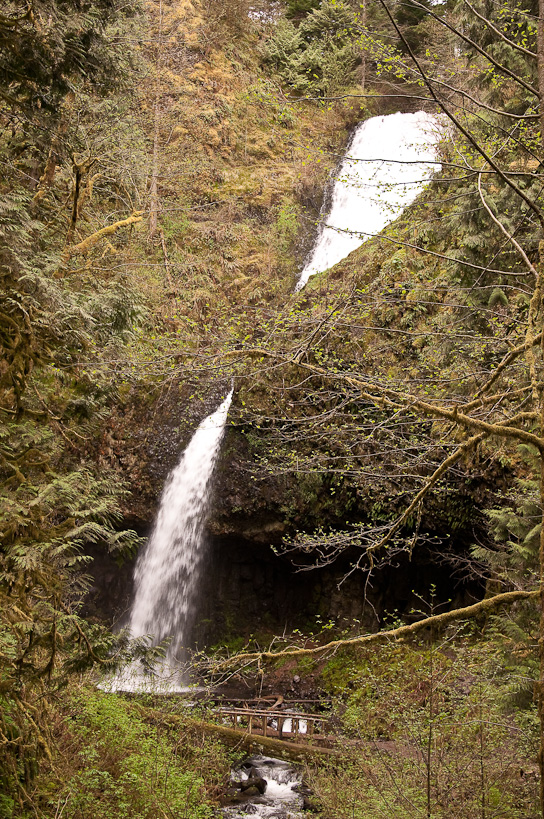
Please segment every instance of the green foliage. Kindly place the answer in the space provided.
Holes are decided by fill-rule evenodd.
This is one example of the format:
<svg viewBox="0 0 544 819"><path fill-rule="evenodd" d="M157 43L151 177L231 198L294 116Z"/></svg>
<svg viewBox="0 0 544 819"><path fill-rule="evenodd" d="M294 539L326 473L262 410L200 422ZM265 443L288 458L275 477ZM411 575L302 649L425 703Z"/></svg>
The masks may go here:
<svg viewBox="0 0 544 819"><path fill-rule="evenodd" d="M356 16L345 3L334 0L324 0L319 7L312 10L298 27L285 20L279 22L273 35L263 47L264 61L275 70L283 83L304 94L325 95L336 93L353 83L358 51L354 45Z"/></svg>
<svg viewBox="0 0 544 819"><path fill-rule="evenodd" d="M324 684L327 690L336 695L340 695L345 692L353 679L357 674L359 667L357 661L357 652L344 650L327 661L321 672L321 676Z"/></svg>
<svg viewBox="0 0 544 819"><path fill-rule="evenodd" d="M289 18L298 18L305 15L320 7L321 0L287 0L286 15Z"/></svg>
<svg viewBox="0 0 544 819"><path fill-rule="evenodd" d="M213 813L211 798L228 769L226 753L213 740L204 742L188 729L183 732L156 727L143 719L138 706L115 695L108 695L85 688L67 698L63 741L72 747L72 758L65 760L61 786L49 806L49 811L63 805L63 815L77 819L111 819L111 817L157 819L166 815L183 816L189 819L208 819ZM42 782L43 792L47 790L46 782Z"/></svg>
<svg viewBox="0 0 544 819"><path fill-rule="evenodd" d="M418 54L425 48L435 44L428 40L430 32L430 19L427 12L430 7L428 0L423 0L423 2L413 3L409 0L404 0L395 6L395 18L402 30L407 43L413 53ZM439 11L439 5L435 3L433 11ZM403 42L400 46L403 51L408 51Z"/></svg>
<svg viewBox="0 0 544 819"><path fill-rule="evenodd" d="M539 581L539 554L542 519L539 482L536 478L529 477L516 480L513 488L497 497L498 506L487 511L494 542L487 544L479 544L473 547L472 554L489 578L491 588L537 588ZM498 662L508 682L505 686L504 694L506 701L518 707L529 708L533 702L535 684L539 674L539 661L537 653L538 609L530 603L520 603L505 616L493 616L491 620L496 636L499 657ZM538 467L536 454L530 447L519 447L518 454L529 471L535 472Z"/></svg>
<svg viewBox="0 0 544 819"><path fill-rule="evenodd" d="M22 187L0 196L0 271L2 286L0 293L0 350L4 362L0 372L0 398L7 399L16 411L20 411L20 399L34 365L47 359L50 354L50 345L58 327L54 321L47 322L47 308L51 303L50 285L44 275L45 271L51 272L57 259L53 252L44 251L40 241L44 230L43 225L32 217L30 210L31 197ZM58 304L61 300L58 291L52 301Z"/></svg>
<svg viewBox="0 0 544 819"><path fill-rule="evenodd" d="M394 251L368 249L326 280L327 291L312 290L304 305L275 310L288 285L279 275L273 289L251 277L267 257L267 278L274 279L274 251L291 252L299 216L283 180L275 180L262 197L255 191L267 175L266 158L278 159L274 141L293 153L308 140L296 113L260 94L245 94L245 102L274 125L273 138L248 117L244 136L237 112L202 103L217 40L247 24L247 2L230 2L224 14L211 2L216 32L204 23L206 55L197 68L198 51L184 31L174 38L177 64L196 69L202 133L195 137L190 114L175 128L191 97L189 83L164 95L158 110L173 121L160 133L161 150L180 139L183 146L210 139L205 151L190 151L196 171L179 162L188 189L177 224L178 199L162 213L170 267L162 247L140 244L136 260L121 235L86 257L65 258L65 246L113 221L146 198L147 145L126 112L132 107L145 120L151 100L129 101L119 118L132 123L119 138L107 134L117 108L98 104L90 86L117 77L105 51L110 23L122 9L117 5L44 2L33 4L35 19L17 2L10 3L0 24L0 53L5 82L3 147L7 177L0 183L2 224L0 316L2 435L0 446L6 545L0 582L2 621L0 690L3 734L0 812L22 811L36 774L36 763L51 752L47 706L49 694L70 683L70 672L97 663L110 663L111 637L79 617L78 604L85 585L84 543L98 542L111 549L135 544L132 535L118 534L118 474L93 461L101 423L114 401L119 380L128 395L133 380L157 380L196 350L194 361L217 362L225 349L240 355L240 371L248 375L242 347L269 344L278 366L252 359L251 412L264 408L273 457L270 468L296 471L297 495L283 507L289 518L307 521L343 516L334 541L328 530L300 542L304 549L327 542L336 550L374 543L405 501L459 442L450 429L399 409L392 421L382 406L361 400L358 387L339 389L337 375L361 372L370 391L377 383L393 390L413 389L440 401L451 384L454 403L472 394L503 353L517 343L528 301L522 265L504 246L504 236L488 221L477 192L467 193L465 174L447 166L429 198L435 205L412 213L388 232ZM459 691L472 681L442 686L421 678L417 657L392 679L402 688L391 689L369 660L358 694L348 700L344 728L357 738L366 724L417 752L399 763L403 794L413 805L395 803L393 781L387 792L392 816L424 808L420 732L439 722L427 705L435 691L446 727L436 748L452 760L454 797L461 800L466 757L461 752L483 736L468 726L477 722L477 705L460 703ZM137 816L161 812L145 788L153 739L166 782L166 755L158 735L110 699L93 713L78 702L68 718L79 740L97 741L101 756L82 752L51 815ZM290 0L291 15L308 14L298 27L281 21L265 46L265 60L296 93L323 95L344 90L354 81L361 45L378 69L403 79L409 76L393 47L359 35L357 16L343 3ZM534 255L535 226L500 179L484 178L484 192L490 207ZM498 547L495 571L517 582L531 580L535 531L507 519L499 509L508 551L515 542L508 573ZM449 533L472 520L481 497L465 502L462 487L471 464L458 466L437 489ZM378 786L371 781L360 807L349 780L365 781L366 761L355 760L340 783L342 804L324 803L332 816L384 813ZM505 167L523 168L525 163L497 133L493 117L466 118L466 123ZM507 777L482 789L488 811L520 813ZM426 26L414 4L404 3L394 11L418 50ZM327 687L341 695L355 667L335 656L323 672ZM200 813L189 781L180 772L172 794L177 814ZM493 97L520 111L525 97L487 72ZM416 513L390 546L412 549L422 531ZM144 302L149 293L160 307L131 353L126 349L145 316ZM213 96L227 96L231 80L220 58L214 63ZM248 54L232 42L230 55L245 86L251 71ZM468 145L456 142L449 157L455 166L477 166ZM76 164L95 163L81 178L85 196L75 199ZM326 369L323 380L300 372L294 364ZM533 147L536 134L519 126L514 133ZM529 23L515 29L517 38L533 43ZM478 701L499 719L490 695L491 687ZM160 185L181 188L163 165ZM530 680L532 671L518 650L517 669ZM521 647L519 619L505 628ZM487 736L499 748L508 741L503 730ZM173 298L165 298L164 267L172 279ZM13 110L33 111L34 124L13 116ZM248 201L257 202L253 223L242 213ZM509 32L517 17L497 10ZM468 260L487 267L474 273L461 265ZM52 110L66 91L70 91L64 110ZM460 742L454 743L452 724L461 723ZM15 75L26 54L28 76ZM130 284L138 276L142 293L135 297ZM357 515L369 523L359 538ZM439 255L416 257L418 246ZM254 436L262 443L266 433L256 424ZM301 442L301 421L311 431ZM476 804L466 797L467 817ZM275 422L283 413L293 424Z"/></svg>
<svg viewBox="0 0 544 819"><path fill-rule="evenodd" d="M542 514L538 479L534 477L517 478L511 489L498 495L496 501L501 504L487 511L494 543L474 546L472 552L474 558L482 562L489 574L491 582L510 587L534 588L538 584L539 572L539 554ZM528 473L535 473L538 466L537 455L533 448L523 445L518 448L518 454Z"/></svg>
<svg viewBox="0 0 544 819"><path fill-rule="evenodd" d="M108 146L115 138L109 125L120 112L102 96L119 85L128 65L122 42L124 20L135 13L135 3L47 1L27 5L14 0L4 7L0 16L0 104L1 108L0 147L5 170L0 183L0 535L0 773L1 811L22 815L32 803L33 787L41 765L50 763L55 750L50 717L51 697L69 683L73 674L96 664L109 667L134 653L121 646L106 628L81 618L81 603L87 588L85 548L92 544L119 556L130 554L140 541L134 532L122 530L120 505L124 496L122 481L104 464L97 466L92 438L98 434L109 401L116 395L117 375L109 365L143 318L143 301L128 286L124 266L116 267L102 256L95 268L90 259L72 259L67 248L82 236L104 226L100 205L111 211L132 194L122 177L127 165L108 165ZM87 358L94 362L89 368L81 365ZM94 176L88 171L99 161ZM116 253L111 241L107 251Z"/></svg>
<svg viewBox="0 0 544 819"><path fill-rule="evenodd" d="M298 232L299 226L299 209L293 204L284 201L279 207L276 222L276 229L281 251L283 253L288 253L291 249Z"/></svg>
<svg viewBox="0 0 544 819"><path fill-rule="evenodd" d="M492 532L496 541L496 547L475 547L473 554L476 558L485 560L495 576L505 582L523 583L528 586L537 582L538 576L538 556L539 550L542 512L540 503L538 482L534 479L519 479L516 483L516 487L503 497L505 505L488 511Z"/></svg>
<svg viewBox="0 0 544 819"><path fill-rule="evenodd" d="M531 58L530 53L523 53L522 48L537 53L537 28L533 15L538 15L537 7L530 3L526 8L516 2L508 3L504 2L497 6L486 1L482 6L481 11L494 27L505 35L505 39L497 37L491 27L484 25L472 14L468 14L465 4L459 3L454 7L456 16L466 35L481 48L483 48L498 62L527 82L536 82L537 60ZM465 42L461 46L466 61L473 63L475 70L474 85L484 92L492 104L503 106L504 110L517 113L530 110L534 105L534 98L521 84L508 78L502 70L479 57L477 48Z"/></svg>
<svg viewBox="0 0 544 819"><path fill-rule="evenodd" d="M107 0L90 0L80 3L69 0L41 0L30 6L21 0L7 0L3 7L0 19L0 82L3 88L2 101L28 112L44 109L52 113L62 97L73 90L74 81L83 79L90 83L111 86L118 82L121 59L121 46L115 43L115 25L121 18L133 14L137 3L111 2Z"/></svg>
<svg viewBox="0 0 544 819"><path fill-rule="evenodd" d="M405 819L422 815L458 819L479 819L483 815L523 818L537 810L537 794L530 759L539 738L535 723L517 714L504 711L501 693L505 681L496 678L494 646L464 647L447 640L441 644L412 646L390 645L360 652L344 682L344 691L337 690L341 700L336 708L341 717L343 730L359 744L353 750L343 741L342 765L332 764L309 772L309 783L324 814L345 819L377 819L384 816Z"/></svg>
<svg viewBox="0 0 544 819"><path fill-rule="evenodd" d="M39 476L44 463L32 463L38 474L29 473L28 458L40 458L40 451L28 446L32 433L31 428L23 438L21 449L28 461L19 460L18 472L4 483L0 535L3 547L0 557L0 697L2 701L0 731L5 740L0 749L0 762L3 773L0 784L6 798L18 800L34 779L38 758L51 756L46 694L65 686L71 674L98 663L109 667L131 654L126 652L111 656L117 641L108 630L81 617L79 611L81 600L86 589L84 545L99 542L105 548L122 552L133 548L139 541L134 532L118 532L120 488L105 477L97 479L84 467L62 475L55 475L45 463L45 480ZM22 469L28 477L21 481Z"/></svg>

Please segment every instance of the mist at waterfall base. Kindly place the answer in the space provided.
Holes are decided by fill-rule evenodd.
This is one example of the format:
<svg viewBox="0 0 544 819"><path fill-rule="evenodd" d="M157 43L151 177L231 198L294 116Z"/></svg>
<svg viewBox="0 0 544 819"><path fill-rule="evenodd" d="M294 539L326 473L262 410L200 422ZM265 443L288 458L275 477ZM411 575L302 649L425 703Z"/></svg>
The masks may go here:
<svg viewBox="0 0 544 819"><path fill-rule="evenodd" d="M149 645L156 646L164 640L169 640L164 658L147 671L138 661L131 663L100 685L109 691L175 692L188 690L187 651L190 645L205 550L204 528L210 506L211 480L220 449L232 396L232 390L215 412L202 421L184 452L179 463L169 475L162 494L158 513L153 532L144 550L139 557L134 572L135 593L130 615L129 631L131 639L149 636Z"/></svg>
<svg viewBox="0 0 544 819"><path fill-rule="evenodd" d="M439 120L431 115L421 111L416 113L399 113L371 118L358 126L346 153L333 189L330 211L298 280L295 290L300 291L312 276L328 269L346 257L366 240L379 233L399 215L403 209L413 202L440 166L437 161L438 145L442 131Z"/></svg>

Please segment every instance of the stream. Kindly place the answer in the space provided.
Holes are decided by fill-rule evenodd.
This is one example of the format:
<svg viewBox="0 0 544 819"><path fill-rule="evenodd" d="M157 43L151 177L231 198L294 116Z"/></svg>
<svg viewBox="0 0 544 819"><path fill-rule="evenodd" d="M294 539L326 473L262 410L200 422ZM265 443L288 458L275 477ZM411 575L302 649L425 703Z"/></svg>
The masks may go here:
<svg viewBox="0 0 544 819"><path fill-rule="evenodd" d="M300 819L304 805L304 797L299 791L302 787L302 777L290 763L277 759L257 755L248 758L237 768L232 771L229 804L223 808L222 815L227 819L243 819L248 816L270 819Z"/></svg>

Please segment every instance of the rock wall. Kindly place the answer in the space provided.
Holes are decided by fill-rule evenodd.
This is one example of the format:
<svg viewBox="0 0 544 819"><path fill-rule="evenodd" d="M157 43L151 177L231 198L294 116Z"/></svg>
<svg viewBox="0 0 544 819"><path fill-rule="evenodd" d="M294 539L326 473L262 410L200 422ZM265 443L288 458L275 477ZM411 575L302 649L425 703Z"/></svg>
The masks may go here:
<svg viewBox="0 0 544 819"><path fill-rule="evenodd" d="M329 622L342 631L355 632L380 628L391 617L400 616L409 620L414 612L425 610L425 600L431 605L431 588L435 588L434 599L437 605L465 605L481 596L481 588L477 582L457 583L447 566L438 566L432 553L423 550L412 562L402 554L395 565L384 567L370 578L361 571L349 573L355 555L346 554L333 565L315 569L297 570L288 558L277 554L262 531L259 538L249 539L240 535L208 536L205 547L207 556L199 594L200 606L194 633L195 643L200 647L251 636L290 633L295 629L314 634ZM87 615L104 618L120 627L125 623L132 595L132 564L118 565L104 554L96 553L90 571L94 579L87 605Z"/></svg>
<svg viewBox="0 0 544 819"><path fill-rule="evenodd" d="M436 588L436 603L462 605L482 595L479 582L462 583L451 576L451 567L441 563L431 545L417 545L411 561L405 553L369 578L364 572L350 572L360 554L348 550L331 565L318 569L297 570L287 556L276 553L284 536L306 527L343 525L349 501L352 520L364 519L365 509L355 494L348 498L349 484L332 495L317 481L311 492L296 475L263 475L254 480L252 449L233 411L234 426L228 427L214 481L214 497L207 529L207 563L200 597L202 604L194 635L200 646L264 631L278 633L296 628L306 631L318 631L318 623L331 621L342 630L377 629L387 614L410 618L410 611L422 609L421 597L429 599L431 586ZM205 399L191 398L185 385L173 382L168 392L146 403L137 395L121 409L110 433L109 459L129 479L132 491L126 504L126 522L144 536L150 532L164 482L200 421L217 406L227 385L216 384ZM87 613L122 625L132 596L132 564L119 565L95 549L91 573L94 579L87 605ZM431 520L423 521L422 531L430 531L438 544L446 531L449 510L434 508ZM450 554L462 554L471 535L464 527L447 540Z"/></svg>

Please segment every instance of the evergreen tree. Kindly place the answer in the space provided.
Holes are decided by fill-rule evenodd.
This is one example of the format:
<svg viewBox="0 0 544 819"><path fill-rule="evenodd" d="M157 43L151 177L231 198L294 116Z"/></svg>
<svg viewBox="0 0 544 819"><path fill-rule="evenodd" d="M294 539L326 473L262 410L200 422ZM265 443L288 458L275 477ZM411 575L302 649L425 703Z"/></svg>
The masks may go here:
<svg viewBox="0 0 544 819"><path fill-rule="evenodd" d="M52 115L64 96L72 90L74 81L83 80L103 90L114 87L117 81L121 50L115 39L115 26L122 18L134 13L137 7L136 1L127 3L115 0L53 0L7 0L0 16L0 99L13 110L22 109L28 113L43 109Z"/></svg>

